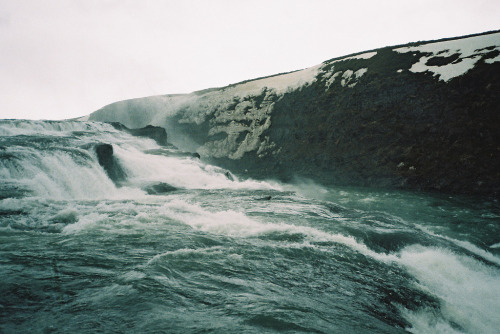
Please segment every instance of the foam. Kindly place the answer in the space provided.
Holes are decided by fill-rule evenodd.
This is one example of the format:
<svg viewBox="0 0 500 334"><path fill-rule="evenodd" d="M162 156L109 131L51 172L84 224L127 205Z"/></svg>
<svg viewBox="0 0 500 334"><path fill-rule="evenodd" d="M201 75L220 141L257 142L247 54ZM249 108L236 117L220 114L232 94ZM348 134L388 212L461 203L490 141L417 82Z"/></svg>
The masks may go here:
<svg viewBox="0 0 500 334"><path fill-rule="evenodd" d="M35 147L10 145L5 150L6 155L16 157L12 159L1 159L0 164L0 174L3 180L28 191L35 197L58 199L119 199L140 197L146 195L140 189L146 184L157 182L165 182L175 187L189 189L281 189L279 185L267 182L248 180L240 182L233 175L232 180L226 176L227 170L202 163L199 159L160 156L142 153L144 151L161 148L151 139L134 137L127 133L118 131L108 124L84 122L1 121L0 128L12 135L18 135L69 136L60 142L56 140L41 148ZM112 143L114 156L130 177L125 187L118 188L108 177L104 169L100 166L95 152L91 149L96 142ZM72 136L72 131L84 131L84 136ZM27 141L26 145L37 144ZM78 147L89 147L84 149Z"/></svg>
<svg viewBox="0 0 500 334"><path fill-rule="evenodd" d="M500 258L497 256L489 252L478 247L470 242L466 241L459 240L445 236L434 233L425 227L416 225L415 227L426 233L435 237L443 239L451 242L457 246L467 250L472 253L485 260L500 266ZM490 248L496 248L491 246L490 246Z"/></svg>
<svg viewBox="0 0 500 334"><path fill-rule="evenodd" d="M399 260L394 254L381 254L373 251L364 244L357 241L354 237L341 234L334 234L326 232L307 226L293 225L282 223L273 223L263 222L249 218L244 213L232 210L212 212L203 208L198 205L179 200L173 200L163 206L160 210L161 213L170 219L179 221L190 226L194 229L214 234L235 237L263 237L275 234L302 235L304 243L311 244L325 242L330 242L340 244L348 247L364 255L386 263L390 263Z"/></svg>
<svg viewBox="0 0 500 334"><path fill-rule="evenodd" d="M126 149L121 147L116 147L115 151L115 155L126 170L129 177L130 184L138 186L155 182L164 182L178 188L191 189L269 189L281 190L281 187L277 184L273 184L269 182L246 180L241 182L236 179L232 180L225 175L228 171L218 167L205 164L197 159L191 158L167 157L163 156L146 154L134 148L130 147Z"/></svg>
<svg viewBox="0 0 500 334"><path fill-rule="evenodd" d="M38 134L58 136L59 135L66 135L70 132L77 131L92 131L101 132L108 131L117 132L111 125L105 123L95 122L65 121L42 121L20 120L0 120L0 136L36 135Z"/></svg>
<svg viewBox="0 0 500 334"><path fill-rule="evenodd" d="M412 324L412 327L405 329L411 333L420 334L427 334L431 333L438 334L463 334L464 332L460 331L453 327L445 320L438 315L436 313L434 310L427 310L411 311L404 308L400 307L399 310L402 315Z"/></svg>
<svg viewBox="0 0 500 334"><path fill-rule="evenodd" d="M69 153L65 151L42 151L29 148L20 148L10 150L17 158L15 161L3 160L0 163L1 174L8 175L5 181L13 182L23 187L31 190L35 196L47 198L59 199L76 198L74 199L99 198L111 194L116 193L117 189L96 161L92 161L89 156L81 158L84 161L78 161Z"/></svg>
<svg viewBox="0 0 500 334"><path fill-rule="evenodd" d="M62 230L62 234L74 234L95 229L100 225L108 220L108 215L95 212L89 214L80 216L77 222L70 224L66 225Z"/></svg>
<svg viewBox="0 0 500 334"><path fill-rule="evenodd" d="M500 327L500 320L497 316L497 312L500 308L500 276L498 270L466 256L456 254L446 249L416 245L407 247L398 253L392 254L378 253L371 250L363 243L350 236L325 232L311 227L261 222L250 218L240 212L231 211L210 212L198 206L184 202L174 201L165 205L161 210L168 216L201 231L235 237L254 237L270 235L274 233L287 234L299 234L304 237L303 244L312 244L320 242L331 242L346 246L359 253L389 265L396 264L405 268L415 279L416 286L439 299L441 305L439 310L419 310L415 312L403 310L402 315L413 324L411 331L417 333L431 332L450 333L464 331L468 333L490 333Z"/></svg>
<svg viewBox="0 0 500 334"><path fill-rule="evenodd" d="M62 210L57 213L57 214L50 218L51 221L62 223L73 223L77 221L78 221L78 212L74 207L70 207Z"/></svg>
<svg viewBox="0 0 500 334"><path fill-rule="evenodd" d="M441 303L440 316L429 318L429 313L405 313L415 327L415 332L425 332L424 323L437 330L430 332L446 332L447 326L443 327L441 317L447 324L457 324L461 330L467 333L495 333L500 327L500 319L497 314L500 307L500 274L498 269L487 266L478 261L466 256L456 254L446 249L426 247L416 245L405 248L400 253L398 262L404 266L417 281L418 286L439 299Z"/></svg>
<svg viewBox="0 0 500 334"><path fill-rule="evenodd" d="M156 255L147 262L147 266L155 263L166 258L190 258L194 256L203 255L218 255L222 254L222 246L215 246L213 247L202 248L192 249L184 248L166 252Z"/></svg>

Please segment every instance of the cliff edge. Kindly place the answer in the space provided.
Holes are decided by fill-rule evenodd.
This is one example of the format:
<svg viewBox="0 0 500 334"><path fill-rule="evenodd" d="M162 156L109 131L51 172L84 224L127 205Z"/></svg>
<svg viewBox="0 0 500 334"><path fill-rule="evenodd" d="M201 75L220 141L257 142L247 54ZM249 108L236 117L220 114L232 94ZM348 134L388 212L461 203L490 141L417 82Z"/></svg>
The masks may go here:
<svg viewBox="0 0 500 334"><path fill-rule="evenodd" d="M90 120L122 123L129 127L143 127L149 124L165 127L173 144L187 151L196 151L206 160L231 169L236 173L259 178L277 178L285 180L301 175L328 184L408 188L468 194L498 195L500 189L500 31L476 35L383 48L329 60L308 69L251 80L221 88L215 88L183 95L164 95L118 102L104 107L88 116Z"/></svg>

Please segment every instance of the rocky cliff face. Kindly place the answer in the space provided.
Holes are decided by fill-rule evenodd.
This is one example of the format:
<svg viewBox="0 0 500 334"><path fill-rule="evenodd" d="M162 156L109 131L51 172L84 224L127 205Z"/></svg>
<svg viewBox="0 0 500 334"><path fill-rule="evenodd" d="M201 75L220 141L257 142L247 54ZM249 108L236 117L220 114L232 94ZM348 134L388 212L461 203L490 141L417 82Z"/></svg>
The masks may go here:
<svg viewBox="0 0 500 334"><path fill-rule="evenodd" d="M308 69L244 82L222 88L211 89L184 95L169 95L116 102L89 115L90 120L120 122L129 127L141 127L151 124L166 127L171 141L182 149L197 152L205 159L231 169L237 173L254 177L287 179L297 175L332 184L402 187L451 192L496 195L500 190L500 31L460 38L390 47L330 60Z"/></svg>

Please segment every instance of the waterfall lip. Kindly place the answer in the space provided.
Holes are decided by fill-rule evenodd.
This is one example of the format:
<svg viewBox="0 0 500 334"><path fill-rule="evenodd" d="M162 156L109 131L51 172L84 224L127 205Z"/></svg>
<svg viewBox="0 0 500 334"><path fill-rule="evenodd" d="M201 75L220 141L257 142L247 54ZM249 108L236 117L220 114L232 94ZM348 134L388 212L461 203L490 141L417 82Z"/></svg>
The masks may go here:
<svg viewBox="0 0 500 334"><path fill-rule="evenodd" d="M139 133L133 134L134 129L127 129L119 123L109 124L105 123L72 121L67 122L55 121L4 121L0 121L0 155L3 163L0 167L0 177L3 172L6 176L5 184L10 180L19 185L18 190L10 186L0 191L7 194L0 197L9 197L38 196L42 198L113 198L121 194L165 195L183 189L267 189L275 187L265 182L248 180L242 181L226 169L204 163L198 153L182 151L166 142L165 130L159 127L149 126L140 129L153 130L153 135ZM156 133L160 133L164 141L159 144L155 138Z"/></svg>

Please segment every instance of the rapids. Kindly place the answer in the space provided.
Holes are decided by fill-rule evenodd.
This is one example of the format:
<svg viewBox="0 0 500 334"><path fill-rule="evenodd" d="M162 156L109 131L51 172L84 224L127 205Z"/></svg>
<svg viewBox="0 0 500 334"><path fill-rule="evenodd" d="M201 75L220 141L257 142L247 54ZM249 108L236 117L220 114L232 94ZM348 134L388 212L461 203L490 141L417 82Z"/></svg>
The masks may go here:
<svg viewBox="0 0 500 334"><path fill-rule="evenodd" d="M161 147L151 139L134 137L107 124L94 122L0 120L0 333L250 333L497 333L500 323L500 210L497 200L391 190L327 187L299 178L291 184L238 178L227 170L207 164L170 146ZM101 164L95 148L103 144L112 145L113 166L123 172L124 180L112 180Z"/></svg>

